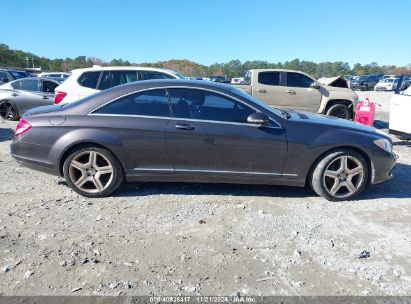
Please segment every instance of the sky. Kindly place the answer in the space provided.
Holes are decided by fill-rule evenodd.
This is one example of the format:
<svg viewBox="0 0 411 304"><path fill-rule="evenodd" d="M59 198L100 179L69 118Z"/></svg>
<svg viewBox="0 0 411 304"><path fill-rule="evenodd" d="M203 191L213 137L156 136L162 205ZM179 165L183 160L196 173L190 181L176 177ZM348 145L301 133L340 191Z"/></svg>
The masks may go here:
<svg viewBox="0 0 411 304"><path fill-rule="evenodd" d="M1 0L2 24L0 31L0 42L12 48L31 52L37 55L52 58L61 58L81 56L96 57L109 61L114 58L120 58L135 63L162 61L172 59L186 59L207 65L218 62L227 62L233 59L248 60L265 60L271 62L282 62L297 59L318 62L339 61L364 64L374 62L383 65L393 65L403 66L411 63L411 0L281 0L117 0L113 1L103 0Z"/></svg>

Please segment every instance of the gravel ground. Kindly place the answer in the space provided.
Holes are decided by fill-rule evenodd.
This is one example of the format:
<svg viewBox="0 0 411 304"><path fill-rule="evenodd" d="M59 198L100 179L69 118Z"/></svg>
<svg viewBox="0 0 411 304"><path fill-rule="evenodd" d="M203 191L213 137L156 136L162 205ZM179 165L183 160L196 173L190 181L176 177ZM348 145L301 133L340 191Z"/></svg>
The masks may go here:
<svg viewBox="0 0 411 304"><path fill-rule="evenodd" d="M405 295L411 295L411 188L409 184L411 173L411 143L395 142L395 151L400 156L394 179L384 184L375 186L354 202L330 203L316 196L308 189L285 187L151 183L126 185L116 196L102 199L86 199L77 195L67 187L62 179L18 166L9 155L9 147L16 122L0 122L0 271L0 295L178 295ZM376 125L382 128L387 126L389 93L359 92L360 100L366 96L379 103Z"/></svg>

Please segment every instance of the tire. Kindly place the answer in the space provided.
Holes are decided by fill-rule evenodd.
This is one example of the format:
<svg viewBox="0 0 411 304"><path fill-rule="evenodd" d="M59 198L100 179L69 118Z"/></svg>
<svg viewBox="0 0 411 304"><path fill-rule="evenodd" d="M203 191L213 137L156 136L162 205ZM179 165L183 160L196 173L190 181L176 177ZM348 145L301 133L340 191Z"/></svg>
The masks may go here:
<svg viewBox="0 0 411 304"><path fill-rule="evenodd" d="M309 181L314 192L323 197L329 201L347 201L353 199L364 191L368 185L369 177L369 167L367 162L362 155L355 151L347 149L342 149L333 151L327 154L321 159L317 163L312 171Z"/></svg>
<svg viewBox="0 0 411 304"><path fill-rule="evenodd" d="M352 118L352 114L350 110L347 105L341 103L337 103L328 108L326 115L336 117L345 119L349 120Z"/></svg>
<svg viewBox="0 0 411 304"><path fill-rule="evenodd" d="M12 120L10 121L18 120L19 118L18 110L16 106L13 104L9 102L5 101L5 102L0 103L0 117L4 120Z"/></svg>
<svg viewBox="0 0 411 304"><path fill-rule="evenodd" d="M118 189L124 178L124 173L121 165L117 158L109 151L105 149L92 146L80 148L71 152L64 162L63 167L63 173L68 185L76 192L81 195L87 197L103 197L111 194Z"/></svg>

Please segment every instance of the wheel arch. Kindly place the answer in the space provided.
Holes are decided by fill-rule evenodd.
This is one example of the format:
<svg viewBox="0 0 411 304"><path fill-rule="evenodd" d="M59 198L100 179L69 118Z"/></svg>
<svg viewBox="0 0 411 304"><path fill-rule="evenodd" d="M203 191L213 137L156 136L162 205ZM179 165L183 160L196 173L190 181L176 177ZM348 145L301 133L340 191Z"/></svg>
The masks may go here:
<svg viewBox="0 0 411 304"><path fill-rule="evenodd" d="M370 156L363 150L354 146L345 145L341 146L335 147L325 151L315 159L313 163L311 165L307 175L306 176L305 185L310 184L311 182L311 177L312 175L314 170L320 161L327 155L336 151L341 150L350 150L359 153L366 160L368 167L369 171L367 183L368 184L370 183L372 179L374 174L373 169L373 165Z"/></svg>
<svg viewBox="0 0 411 304"><path fill-rule="evenodd" d="M351 113L351 117L353 117L354 111L354 102L348 99L332 99L328 101L326 106L324 109L323 114L327 113L328 110L334 105L338 104L342 104L346 105L349 109Z"/></svg>
<svg viewBox="0 0 411 304"><path fill-rule="evenodd" d="M61 155L58 162L58 171L61 177L62 175L63 177L63 169L64 163L68 156L74 151L82 148L93 147L104 149L108 151L116 158L120 165L123 172L124 174L124 168L123 164L117 156L111 149L104 145L103 144L90 141L86 141L82 142L79 142L75 143L68 147L67 148Z"/></svg>

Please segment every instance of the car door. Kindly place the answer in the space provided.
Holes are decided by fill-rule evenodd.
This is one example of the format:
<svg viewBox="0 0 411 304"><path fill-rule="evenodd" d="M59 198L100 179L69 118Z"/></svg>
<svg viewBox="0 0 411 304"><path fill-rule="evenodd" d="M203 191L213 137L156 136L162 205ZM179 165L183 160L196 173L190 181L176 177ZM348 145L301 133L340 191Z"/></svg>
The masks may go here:
<svg viewBox="0 0 411 304"><path fill-rule="evenodd" d="M284 101L286 107L292 109L309 112L318 113L320 107L321 101L322 96L319 89L311 87L315 80L303 74L294 72L286 72L285 84L286 86L286 97Z"/></svg>
<svg viewBox="0 0 411 304"><path fill-rule="evenodd" d="M287 97L286 88L281 85L281 79L284 73L277 71L268 71L266 72L259 72L256 80L253 81L252 88L252 93L254 97L262 101L272 107L287 107L286 101Z"/></svg>
<svg viewBox="0 0 411 304"><path fill-rule="evenodd" d="M411 87L401 94L399 93L399 89L393 96L391 100L390 107L389 128L390 132L395 133L401 135L401 133L408 135L411 139L411 125L409 115L411 112Z"/></svg>
<svg viewBox="0 0 411 304"><path fill-rule="evenodd" d="M229 181L246 179L255 180L262 178L276 178L281 176L282 168L286 157L287 145L284 129L274 122L268 126L260 127L247 123L247 117L257 111L244 103L217 92L199 89L187 88L168 88L173 118L167 127L166 145L176 173L182 176L189 176L193 178L200 175L204 181L204 173L211 178L225 179Z"/></svg>
<svg viewBox="0 0 411 304"><path fill-rule="evenodd" d="M119 141L121 147L117 153L124 162L123 165L127 176L139 176L153 173L174 173L171 162L167 154L165 147L165 131L167 126L170 121L170 111L168 99L164 89L153 89L134 93L121 97L97 109L87 116L93 120L88 124L99 129L106 129L108 125L111 133L104 136L115 136Z"/></svg>
<svg viewBox="0 0 411 304"><path fill-rule="evenodd" d="M20 115L22 115L28 110L37 106L41 103L42 99L40 89L40 80L33 78L25 78L27 79L22 79L11 84L14 90L15 91L11 94L13 103L17 106Z"/></svg>
<svg viewBox="0 0 411 304"><path fill-rule="evenodd" d="M59 86L59 83L53 81L47 80L41 80L40 87L41 87L41 91L40 95L41 98L39 102L38 106L50 105L54 104L54 91L57 86Z"/></svg>

